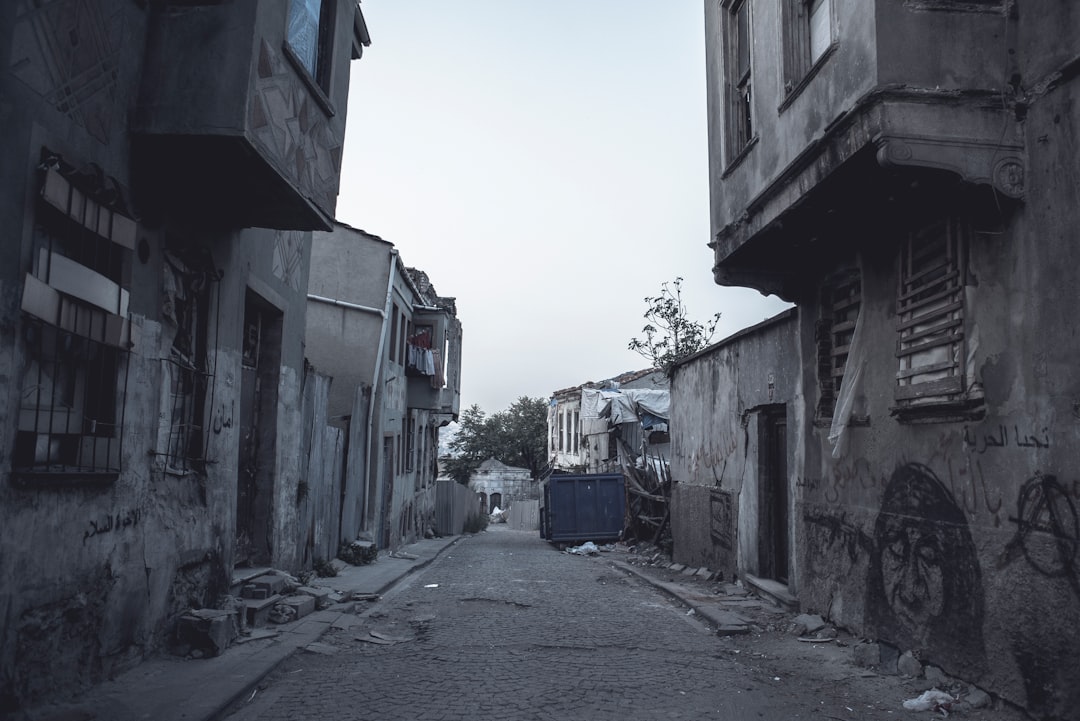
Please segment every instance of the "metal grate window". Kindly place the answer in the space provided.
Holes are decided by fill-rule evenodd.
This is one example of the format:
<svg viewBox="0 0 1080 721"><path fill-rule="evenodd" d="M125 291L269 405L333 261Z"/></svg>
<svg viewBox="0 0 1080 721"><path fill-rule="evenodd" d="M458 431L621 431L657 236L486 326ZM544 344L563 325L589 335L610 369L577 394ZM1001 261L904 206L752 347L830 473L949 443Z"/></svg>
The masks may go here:
<svg viewBox="0 0 1080 721"><path fill-rule="evenodd" d="M966 230L959 220L952 218L933 224L911 235L903 246L901 254L900 282L897 301L898 363L896 398L900 405L915 405L955 400L964 390L965 333L964 328L964 296L967 238Z"/></svg>
<svg viewBox="0 0 1080 721"><path fill-rule="evenodd" d="M208 339L210 294L220 278L208 251L170 238L163 266L163 332L173 336L169 356L162 359L161 410L157 454L168 472L178 474L205 470L210 428L219 433L235 421L230 414L220 413L210 421L207 407L212 403L214 377L210 367Z"/></svg>
<svg viewBox="0 0 1080 721"><path fill-rule="evenodd" d="M120 473L130 334L128 315L128 292L123 283L130 271L130 258L135 240L135 222L122 212L122 198L114 182L92 166L81 172L44 150L40 192L35 208L32 267L24 276L22 303L23 358L12 479L19 486L55 482L113 481Z"/></svg>

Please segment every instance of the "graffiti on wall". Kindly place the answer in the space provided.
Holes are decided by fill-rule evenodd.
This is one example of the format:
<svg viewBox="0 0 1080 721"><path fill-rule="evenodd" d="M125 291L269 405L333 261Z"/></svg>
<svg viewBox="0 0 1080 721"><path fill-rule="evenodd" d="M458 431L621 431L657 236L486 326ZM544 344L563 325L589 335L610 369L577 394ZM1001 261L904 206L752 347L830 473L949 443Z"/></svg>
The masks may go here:
<svg viewBox="0 0 1080 721"><path fill-rule="evenodd" d="M871 557L868 572L866 608L870 625L882 636L903 648L932 650L940 663L961 663L985 658L982 629L984 606L981 572L976 551L965 516L950 491L929 468L920 464L910 463L899 467L891 476L874 526Z"/></svg>
<svg viewBox="0 0 1080 721"><path fill-rule="evenodd" d="M1037 474L1022 485L1018 498L1016 515L1008 519L1017 526L1016 534L1006 547L1004 557L1007 562L1020 552L1032 568L1048 578L1063 578L1080 597L1080 579L1077 572L1077 556L1080 549L1080 524L1075 505L1067 492L1054 475Z"/></svg>
<svg viewBox="0 0 1080 721"><path fill-rule="evenodd" d="M845 513L835 516L827 513L806 511L803 517L805 522L811 526L819 529L817 537L820 541L823 548L829 550L840 549L853 564L864 554L869 555L873 553L873 539L860 528L849 522Z"/></svg>
<svg viewBox="0 0 1080 721"><path fill-rule="evenodd" d="M108 515L102 519L93 519L88 522L88 528L84 531L83 538L84 543L90 538L107 533L116 532L137 526L141 513L136 509Z"/></svg>
<svg viewBox="0 0 1080 721"><path fill-rule="evenodd" d="M717 488L710 488L710 534L714 543L728 550L733 550L733 494L729 491Z"/></svg>
<svg viewBox="0 0 1080 721"><path fill-rule="evenodd" d="M1050 436L1048 428L1032 429L1031 433L1023 432L1019 425L1014 424L1011 429L1006 424L1000 424L989 433L978 434L972 431L969 427L965 426L963 432L963 439L965 447L972 451L981 454L994 449L1011 447L1045 449L1050 447Z"/></svg>

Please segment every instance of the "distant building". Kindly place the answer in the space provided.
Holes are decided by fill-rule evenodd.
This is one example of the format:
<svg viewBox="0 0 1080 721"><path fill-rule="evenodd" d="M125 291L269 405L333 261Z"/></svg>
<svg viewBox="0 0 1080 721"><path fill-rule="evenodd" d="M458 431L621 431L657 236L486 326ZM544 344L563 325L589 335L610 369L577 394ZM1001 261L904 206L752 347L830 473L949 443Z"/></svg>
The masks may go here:
<svg viewBox="0 0 1080 721"><path fill-rule="evenodd" d="M493 458L484 461L470 476L469 487L477 493L481 512L490 514L496 507L505 510L515 501L537 500L539 496L539 482L533 478L530 469L508 466Z"/></svg>
<svg viewBox="0 0 1080 721"><path fill-rule="evenodd" d="M623 462L633 465L643 456L643 448L649 448L652 455L662 455L667 451L668 437L667 431L668 381L661 370L647 369L623 374L601 382L591 382L554 392L549 405L548 439L550 466L556 472L596 473L618 472Z"/></svg>
<svg viewBox="0 0 1080 721"><path fill-rule="evenodd" d="M306 353L309 361L320 371L334 377L327 405L330 422L346 430L349 444L341 513L341 538L350 539L368 535L382 547L393 548L421 537L433 525L439 430L457 418L459 413L462 330L453 298L438 297L426 273L404 266L394 245L378 237L337 222L332 232L315 234L312 252L312 273L308 296Z"/></svg>
<svg viewBox="0 0 1080 721"><path fill-rule="evenodd" d="M802 608L987 688L1042 718L1073 718L1080 705L1080 635L1061 632L1080 625L1076 467L1080 456L1078 345L1069 297L1080 281L1075 228L1080 218L1076 154L1080 17L1072 3L1023 4L1007 0L878 1L848 0L706 0L712 267L718 284L752 287L797 303L793 341L800 363L790 379L780 327L759 331L777 336L773 358L749 336L736 345L753 349L752 361L732 355L719 381L725 402L713 412L735 414L747 423L741 436L710 441L719 452L693 454L708 446L701 439L684 446L677 428L673 467L677 482L706 485L744 495L731 507L740 545L730 548L734 566L795 597ZM675 371L676 401L702 404L708 396L683 393L683 381L707 389L702 357ZM774 504L763 548L747 544L744 534L768 515L754 504ZM762 386L764 368L777 368L771 401ZM677 408L675 422L681 426L690 411ZM730 418L710 424L730 430Z"/></svg>
<svg viewBox="0 0 1080 721"><path fill-rule="evenodd" d="M369 41L361 12L353 1L197 3L52 1L3 3L0 13L0 125L3 255L0 271L0 695L0 715L41 698L59 699L118 672L164 644L174 619L187 608L210 606L228 591L233 564L243 562L300 570L306 554L298 431L303 425L304 329L311 231L330 229L337 199L350 65Z"/></svg>

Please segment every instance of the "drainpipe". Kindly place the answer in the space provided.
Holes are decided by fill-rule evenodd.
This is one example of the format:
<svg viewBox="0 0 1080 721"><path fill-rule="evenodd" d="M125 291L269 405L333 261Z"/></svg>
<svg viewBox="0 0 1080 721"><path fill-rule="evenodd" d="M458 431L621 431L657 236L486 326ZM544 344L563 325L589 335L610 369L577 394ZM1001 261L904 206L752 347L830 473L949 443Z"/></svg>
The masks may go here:
<svg viewBox="0 0 1080 721"><path fill-rule="evenodd" d="M383 311L381 315L383 319L372 382L369 402L367 436L368 446L364 479L365 490L370 487L369 478L373 466L371 461L374 442L373 434L374 414L377 392L380 398L382 392L379 380L384 347L392 309L393 289L398 258L398 252L396 248L390 248L390 269ZM369 499L376 504L380 496L377 490L375 499ZM375 517L378 521L378 515L381 511L377 508ZM372 531L376 533L382 529L377 528ZM382 487L377 483L376 489ZM378 537L374 543L378 545Z"/></svg>

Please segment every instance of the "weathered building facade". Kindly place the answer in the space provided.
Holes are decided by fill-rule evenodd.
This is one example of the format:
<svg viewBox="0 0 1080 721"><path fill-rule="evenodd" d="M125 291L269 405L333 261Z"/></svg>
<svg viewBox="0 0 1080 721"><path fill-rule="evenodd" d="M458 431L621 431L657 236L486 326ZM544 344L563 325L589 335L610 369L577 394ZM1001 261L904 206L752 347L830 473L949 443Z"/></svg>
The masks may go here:
<svg viewBox="0 0 1080 721"><path fill-rule="evenodd" d="M459 416L462 329L453 299L438 296L425 272L404 266L394 245L378 237L336 222L333 231L314 233L307 315L307 357L314 366L334 379L328 402L329 419L349 436L341 515L341 539L350 540L365 536L387 549L414 541L435 525L438 430Z"/></svg>
<svg viewBox="0 0 1080 721"><path fill-rule="evenodd" d="M351 59L369 42L358 5L347 0L209 4L51 1L5 3L0 11L0 146L6 159L0 171L0 218L6 231L0 268L0 695L0 714L41 698L60 698L108 676L160 646L179 612L212 604L227 590L234 563L248 562L298 570L303 549L297 541L304 328L311 230L328 228L335 209Z"/></svg>
<svg viewBox="0 0 1080 721"><path fill-rule="evenodd" d="M622 463L634 464L647 446L652 454L666 455L668 442L667 426L668 382L662 371L655 369L628 372L600 382L592 382L556 391L550 399L548 418L548 448L551 468L556 472L585 473L618 472Z"/></svg>
<svg viewBox="0 0 1080 721"><path fill-rule="evenodd" d="M799 408L802 370L796 347L797 315L793 309L737 333L677 363L671 378L671 476L678 481L671 490L671 527L675 562L722 571L726 578L740 577L766 590L795 585L795 570L791 566L787 470L787 424Z"/></svg>
<svg viewBox="0 0 1080 721"><path fill-rule="evenodd" d="M1076 150L1080 12L1072 3L1023 4L1012 0L779 0L706 0L712 239L716 282L751 287L794 301L799 308L795 339L802 367L785 415L790 586L803 607L979 684L1045 718L1075 718L1080 699L1074 675L1080 663L1077 486L1080 379L1074 368L1076 341L1065 290L1077 284L1078 155ZM709 473L730 473L731 461L718 454Z"/></svg>
<svg viewBox="0 0 1080 721"><path fill-rule="evenodd" d="M538 480L533 478L530 469L510 466L492 458L484 461L470 476L468 485L478 496L479 511L483 513L493 513L496 507L505 510L515 501L535 500L539 498L540 489Z"/></svg>

